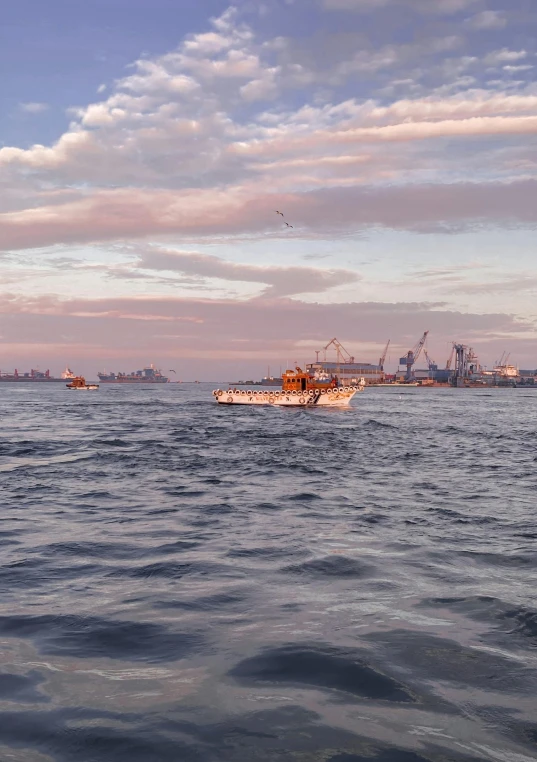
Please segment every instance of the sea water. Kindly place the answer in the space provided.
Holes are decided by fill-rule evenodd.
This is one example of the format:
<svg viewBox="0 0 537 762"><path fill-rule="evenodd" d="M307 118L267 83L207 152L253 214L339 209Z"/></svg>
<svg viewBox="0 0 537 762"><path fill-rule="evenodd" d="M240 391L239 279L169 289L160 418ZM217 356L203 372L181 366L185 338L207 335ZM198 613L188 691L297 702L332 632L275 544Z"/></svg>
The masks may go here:
<svg viewBox="0 0 537 762"><path fill-rule="evenodd" d="M488 760L519 762L537 759L537 390L367 389L346 409L291 409L217 406L211 392L216 385L102 386L98 392L71 393L61 384L0 384L0 759L21 762L181 762L277 760L293 762L434 762Z"/></svg>

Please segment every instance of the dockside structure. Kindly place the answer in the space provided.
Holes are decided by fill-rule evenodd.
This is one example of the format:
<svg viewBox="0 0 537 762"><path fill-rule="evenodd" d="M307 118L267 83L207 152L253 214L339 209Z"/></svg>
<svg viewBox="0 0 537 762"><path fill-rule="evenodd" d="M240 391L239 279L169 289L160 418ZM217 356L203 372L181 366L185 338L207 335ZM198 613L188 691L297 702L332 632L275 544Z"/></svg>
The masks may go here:
<svg viewBox="0 0 537 762"><path fill-rule="evenodd" d="M357 383L360 378L364 378L366 384L370 384L383 382L385 378L384 370L378 365L368 363L350 362L338 362L318 361L307 365L307 371L312 373L317 372L325 373L329 375L337 376L342 384L350 384Z"/></svg>

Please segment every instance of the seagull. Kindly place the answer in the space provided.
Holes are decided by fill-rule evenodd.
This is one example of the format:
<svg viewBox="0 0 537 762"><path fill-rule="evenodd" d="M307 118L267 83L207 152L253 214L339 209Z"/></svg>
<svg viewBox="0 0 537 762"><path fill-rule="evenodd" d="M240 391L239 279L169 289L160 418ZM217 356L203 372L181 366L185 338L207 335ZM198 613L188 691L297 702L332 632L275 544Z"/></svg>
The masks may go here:
<svg viewBox="0 0 537 762"><path fill-rule="evenodd" d="M176 371L172 369L170 369L169 372L177 373L176 372Z"/></svg>
<svg viewBox="0 0 537 762"><path fill-rule="evenodd" d="M284 215L281 211L275 210L275 212L283 217Z"/></svg>
<svg viewBox="0 0 537 762"><path fill-rule="evenodd" d="M284 223L288 226L287 227L293 228L293 226L286 222Z"/></svg>

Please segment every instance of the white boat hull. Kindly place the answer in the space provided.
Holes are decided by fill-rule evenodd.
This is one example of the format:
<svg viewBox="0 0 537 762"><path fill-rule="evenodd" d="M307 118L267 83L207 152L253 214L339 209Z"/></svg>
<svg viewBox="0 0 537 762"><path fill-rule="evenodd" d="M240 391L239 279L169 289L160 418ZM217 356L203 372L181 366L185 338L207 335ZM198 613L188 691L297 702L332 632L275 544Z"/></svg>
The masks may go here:
<svg viewBox="0 0 537 762"><path fill-rule="evenodd" d="M313 392L288 392L267 390L257 391L231 389L226 391L216 390L212 393L219 404L262 405L301 407L331 406L335 407L346 406L356 394L364 390L364 385L341 387L330 390L317 390Z"/></svg>

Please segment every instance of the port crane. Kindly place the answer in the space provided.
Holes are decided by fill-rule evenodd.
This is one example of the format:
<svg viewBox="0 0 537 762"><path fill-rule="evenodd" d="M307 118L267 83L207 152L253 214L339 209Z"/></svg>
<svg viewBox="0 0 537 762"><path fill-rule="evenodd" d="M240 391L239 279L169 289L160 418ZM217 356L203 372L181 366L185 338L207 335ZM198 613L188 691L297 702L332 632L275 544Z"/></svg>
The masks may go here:
<svg viewBox="0 0 537 762"><path fill-rule="evenodd" d="M409 350L405 356L401 357L399 361L400 365L406 365L406 370L405 381L411 381L413 377L413 367L420 355L425 344L429 331L425 331L421 338L414 347L413 349Z"/></svg>
<svg viewBox="0 0 537 762"><path fill-rule="evenodd" d="M455 343L452 343L452 347L450 355L446 363L445 369L450 371L455 351Z"/></svg>
<svg viewBox="0 0 537 762"><path fill-rule="evenodd" d="M328 349L332 346L335 348L337 356L337 364L344 363L354 363L354 359L336 338L332 338L328 344L323 348L324 358L325 363L326 361L326 353Z"/></svg>
<svg viewBox="0 0 537 762"><path fill-rule="evenodd" d="M387 355L388 349L391 341L390 338L387 342L383 352L379 359L379 368L382 372L384 369L384 363Z"/></svg>
<svg viewBox="0 0 537 762"><path fill-rule="evenodd" d="M429 371L435 371L439 368L438 367L437 363L431 358L427 352L428 351L424 348L423 350L427 363Z"/></svg>
<svg viewBox="0 0 537 762"><path fill-rule="evenodd" d="M479 371L480 367L477 356L471 347L461 344L454 343L453 348L455 356L455 364L454 373L451 382L454 386L463 386L466 381L475 373Z"/></svg>

